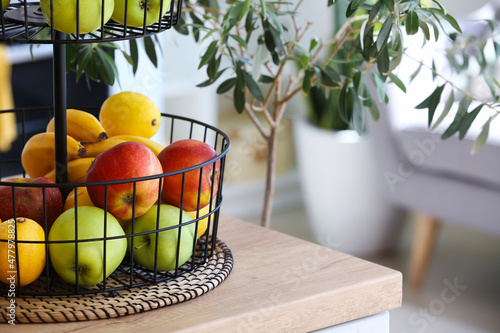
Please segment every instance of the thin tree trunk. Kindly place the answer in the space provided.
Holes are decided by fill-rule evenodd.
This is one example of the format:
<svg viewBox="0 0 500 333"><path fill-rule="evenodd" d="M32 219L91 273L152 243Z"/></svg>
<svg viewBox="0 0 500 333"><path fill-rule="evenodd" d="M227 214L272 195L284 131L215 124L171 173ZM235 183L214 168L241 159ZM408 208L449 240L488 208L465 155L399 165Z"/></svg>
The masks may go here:
<svg viewBox="0 0 500 333"><path fill-rule="evenodd" d="M266 182L264 201L264 205L262 213L261 222L261 226L269 228L271 219L272 208L275 188L276 165L278 130L278 126L274 127L271 128L269 137L267 141L268 146L267 159Z"/></svg>

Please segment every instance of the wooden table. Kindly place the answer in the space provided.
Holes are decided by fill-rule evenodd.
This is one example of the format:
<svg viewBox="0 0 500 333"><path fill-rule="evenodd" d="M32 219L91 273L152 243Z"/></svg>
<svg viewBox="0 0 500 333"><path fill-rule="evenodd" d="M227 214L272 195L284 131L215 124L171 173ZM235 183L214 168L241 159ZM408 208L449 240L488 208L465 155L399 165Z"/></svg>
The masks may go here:
<svg viewBox="0 0 500 333"><path fill-rule="evenodd" d="M402 275L397 271L274 231L227 216L220 216L219 238L225 242L233 252L234 267L229 277L219 286L203 296L173 306L119 318L72 323L50 324L2 325L0 331L5 332L94 332L168 332L172 331L191 332L306 332L354 320L399 307L402 300Z"/></svg>

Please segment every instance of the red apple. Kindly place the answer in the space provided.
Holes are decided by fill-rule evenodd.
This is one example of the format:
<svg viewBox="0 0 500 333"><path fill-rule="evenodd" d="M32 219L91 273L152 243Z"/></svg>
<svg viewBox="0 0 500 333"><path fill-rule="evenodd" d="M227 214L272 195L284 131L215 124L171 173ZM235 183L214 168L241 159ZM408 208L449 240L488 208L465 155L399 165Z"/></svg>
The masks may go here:
<svg viewBox="0 0 500 333"><path fill-rule="evenodd" d="M158 175L163 172L162 167L158 159L150 149L141 143L133 142L123 142L105 151L97 156L87 171L86 178L87 183L120 180ZM108 185L107 202L107 208L109 212L117 218L123 220L129 220L133 218L134 196L133 198L134 182L127 182L119 184ZM135 217L143 215L155 204L158 199L159 188L160 184L160 178L136 182L135 213ZM96 207L105 208L105 185L93 186L89 183L87 187L89 196L93 203Z"/></svg>
<svg viewBox="0 0 500 333"><path fill-rule="evenodd" d="M31 219L35 221L45 228L45 215L43 201L43 193L44 191L42 187L22 187L23 183L55 184L51 179L44 177L36 178L13 178L5 180L5 182L19 183L19 187L14 186L15 195L16 217L23 217ZM45 187L45 195L47 222L46 224L49 231L55 219L63 212L63 202L60 190L56 187ZM3 221L14 217L12 186L0 186L0 219Z"/></svg>
<svg viewBox="0 0 500 333"><path fill-rule="evenodd" d="M185 211L195 211L208 205L210 201L217 193L220 167L220 160L217 160L214 171L214 163L210 163L204 166L185 173L184 180L184 197L182 203L182 209ZM195 166L217 157L217 153L209 144L193 139L187 139L174 142L162 150L158 157L165 173L179 170ZM183 180L183 173L165 177L161 198L165 203L181 207ZM200 181L200 171L202 172ZM214 183L212 187L212 180Z"/></svg>

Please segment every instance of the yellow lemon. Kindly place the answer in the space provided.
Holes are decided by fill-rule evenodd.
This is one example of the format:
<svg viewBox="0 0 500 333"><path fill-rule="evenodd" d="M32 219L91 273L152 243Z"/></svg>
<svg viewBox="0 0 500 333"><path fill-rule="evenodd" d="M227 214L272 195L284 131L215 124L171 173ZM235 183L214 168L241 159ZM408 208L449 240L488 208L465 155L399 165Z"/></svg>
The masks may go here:
<svg viewBox="0 0 500 333"><path fill-rule="evenodd" d="M109 137L120 135L133 135L150 138L157 133L161 123L161 114L158 108L150 98L142 94L134 92L126 91L111 96L105 100L101 107L99 117L101 123Z"/></svg>
<svg viewBox="0 0 500 333"><path fill-rule="evenodd" d="M45 233L42 227L36 222L30 219L21 217L16 219L10 219L0 223L0 240L6 240L0 242L0 281L7 284L18 284L18 278L20 278L20 285L24 286L29 284L36 280L42 272L46 264L45 245L43 242L45 239ZM17 240L28 241L39 241L43 243L17 243L17 252L16 254L15 233L17 228ZM17 270L19 265L19 277Z"/></svg>

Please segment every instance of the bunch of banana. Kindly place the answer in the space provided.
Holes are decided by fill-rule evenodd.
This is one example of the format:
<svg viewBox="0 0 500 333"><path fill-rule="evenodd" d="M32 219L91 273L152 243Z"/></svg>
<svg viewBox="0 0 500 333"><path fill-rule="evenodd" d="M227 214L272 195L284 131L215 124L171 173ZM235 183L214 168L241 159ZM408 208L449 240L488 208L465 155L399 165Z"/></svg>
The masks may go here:
<svg viewBox="0 0 500 333"><path fill-rule="evenodd" d="M116 139L127 141L131 141L141 143L143 144L153 151L153 152L156 156L165 148L163 145L152 140L144 137L132 135L116 135L109 138Z"/></svg>
<svg viewBox="0 0 500 333"><path fill-rule="evenodd" d="M24 169L29 175L30 177L34 178L43 176L55 168L55 134L51 132L45 132L34 135L26 142L21 155L21 162ZM76 140L72 137L68 135L67 138L67 161L71 161L85 156L85 148Z"/></svg>
<svg viewBox="0 0 500 333"><path fill-rule="evenodd" d="M108 137L104 129L98 119L90 113L84 111L73 109L67 109L66 114L67 130L67 134L79 142L88 143L99 142L106 139ZM46 131L49 132L54 132L54 118L52 118L48 124Z"/></svg>
<svg viewBox="0 0 500 333"><path fill-rule="evenodd" d="M86 156L89 157L96 157L103 152L113 147L118 144L125 142L127 142L125 140L117 139L111 137L100 142L84 144L84 146L86 150Z"/></svg>
<svg viewBox="0 0 500 333"><path fill-rule="evenodd" d="M86 157L72 160L67 163L68 183L82 183L86 182L86 174L88 169L95 158L93 157ZM55 182L56 180L55 169L53 169L44 176L50 179Z"/></svg>
<svg viewBox="0 0 500 333"><path fill-rule="evenodd" d="M92 143L85 144L86 154L87 157L97 157L101 153L114 146L120 143L129 141L138 142L143 144L153 151L156 156L163 150L164 146L152 140L143 137L131 135L115 135L117 136L112 136L107 139L100 142Z"/></svg>

